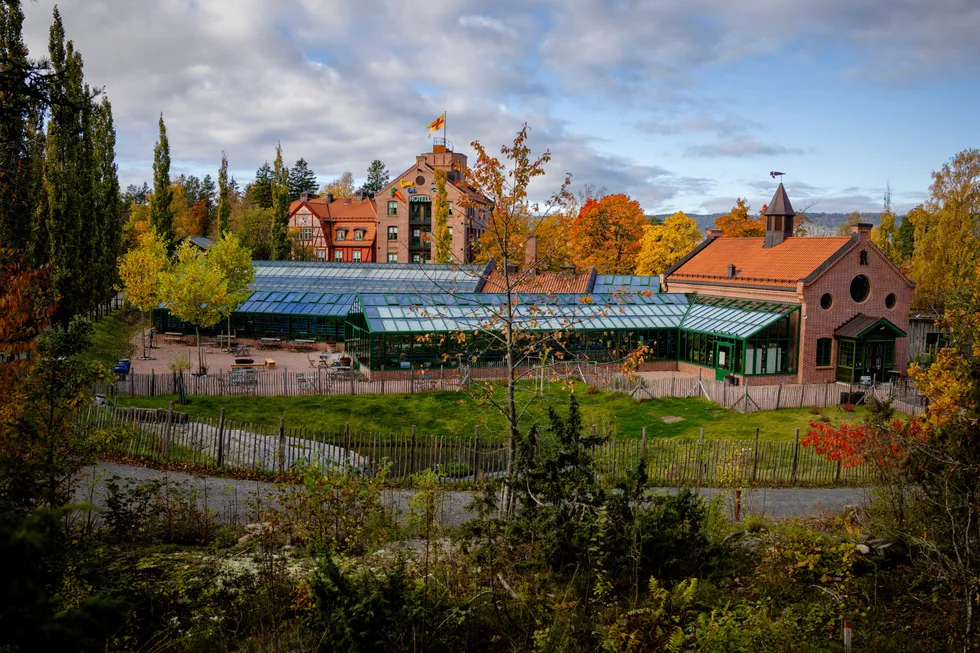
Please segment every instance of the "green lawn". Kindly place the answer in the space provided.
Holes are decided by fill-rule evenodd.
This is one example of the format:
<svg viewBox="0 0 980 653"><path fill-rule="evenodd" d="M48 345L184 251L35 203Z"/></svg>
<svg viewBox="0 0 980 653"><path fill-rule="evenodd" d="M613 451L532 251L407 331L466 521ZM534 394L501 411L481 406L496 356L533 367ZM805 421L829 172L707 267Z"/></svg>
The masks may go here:
<svg viewBox="0 0 980 653"><path fill-rule="evenodd" d="M78 355L80 359L88 361L100 361L110 370L119 359L132 358L138 354L130 343L131 338L139 332L141 324L140 315L137 311L119 310L93 323L92 345L88 349Z"/></svg>
<svg viewBox="0 0 980 653"><path fill-rule="evenodd" d="M481 426L481 435L493 437L505 435L505 420L490 404L464 393L438 392L400 395L358 395L329 397L307 396L283 397L191 397L191 404L177 409L191 414L216 417L222 408L226 408L226 419L273 425L283 416L288 426L325 430L342 430L347 422L353 430L399 434L409 433L413 424L421 434L472 434L477 423ZM745 414L722 408L704 399L670 399L635 401L621 394L602 391L589 395L581 383L574 388L587 426L597 424L601 431L625 438L639 438L645 426L649 437L697 437L702 426L709 438L753 438L757 427L763 439L792 441L796 427L804 434L810 421L819 418L806 409L786 409ZM522 424L546 423L549 404L564 414L569 393L554 386L544 397L533 398L529 385L524 385L518 394L521 406L531 402ZM166 408L173 396L150 398L120 399L120 405ZM833 421L859 421L864 417L863 407L849 414L832 407L823 411ZM504 400L504 387L495 390L495 399ZM682 418L666 422L661 418Z"/></svg>

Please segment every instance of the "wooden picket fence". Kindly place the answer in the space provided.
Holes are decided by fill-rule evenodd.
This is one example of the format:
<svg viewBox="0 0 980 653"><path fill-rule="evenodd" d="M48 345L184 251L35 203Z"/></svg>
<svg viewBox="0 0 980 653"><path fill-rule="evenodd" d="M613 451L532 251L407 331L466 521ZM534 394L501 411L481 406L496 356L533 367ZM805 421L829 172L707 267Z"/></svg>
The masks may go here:
<svg viewBox="0 0 980 653"><path fill-rule="evenodd" d="M653 380L626 377L611 367L587 363L555 363L547 365L520 369L519 378L543 385L555 378L570 378L605 389L626 394L638 400L647 399L703 397L721 406L744 413L785 408L829 407L847 403L862 403L870 397L891 398L895 409L907 415L924 413L925 403L918 395L898 395L891 384L862 385L837 383L768 385L764 386L730 385L712 378L672 377ZM247 375L237 372L199 376L184 374L129 374L125 381L97 384L95 391L106 396L150 397L180 394L214 396L291 396L308 395L331 396L359 394L387 395L442 391L458 391L466 382L464 375L453 369L431 369L402 380L368 380L356 373L337 375L313 372L253 371ZM474 376L494 378L493 371L503 373L503 366L498 364L492 368L473 369Z"/></svg>
<svg viewBox="0 0 980 653"><path fill-rule="evenodd" d="M128 457L192 465L196 467L274 473L313 464L327 470L384 473L392 481L406 481L419 471L432 470L442 482L470 485L482 477L502 477L506 471L510 452L505 441L481 435L478 426L472 436L411 433L405 434L371 433L346 429L340 432L290 427L281 419L277 425L236 422L225 417L224 409L218 419L196 418L172 410L94 407L82 414L82 424L115 432L109 440L111 452ZM647 474L653 484L666 487L836 485L863 486L876 482L876 470L866 465L848 468L827 460L801 444L798 429L792 441L761 440L758 430L753 440L709 439L702 428L700 438L648 438L645 429L637 439L618 438L595 450L600 480L611 485L621 481L645 459Z"/></svg>

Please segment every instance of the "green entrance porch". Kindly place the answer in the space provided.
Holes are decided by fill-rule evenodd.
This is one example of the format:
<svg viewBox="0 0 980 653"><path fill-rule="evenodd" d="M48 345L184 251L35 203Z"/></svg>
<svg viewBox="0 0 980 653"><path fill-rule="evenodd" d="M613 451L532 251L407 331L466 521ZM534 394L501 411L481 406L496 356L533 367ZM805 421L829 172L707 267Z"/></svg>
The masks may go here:
<svg viewBox="0 0 980 653"><path fill-rule="evenodd" d="M885 382L895 371L895 340L907 334L885 318L868 316L859 314L834 331L834 336L837 341L837 362L836 377L837 381L847 383L859 383L863 381Z"/></svg>

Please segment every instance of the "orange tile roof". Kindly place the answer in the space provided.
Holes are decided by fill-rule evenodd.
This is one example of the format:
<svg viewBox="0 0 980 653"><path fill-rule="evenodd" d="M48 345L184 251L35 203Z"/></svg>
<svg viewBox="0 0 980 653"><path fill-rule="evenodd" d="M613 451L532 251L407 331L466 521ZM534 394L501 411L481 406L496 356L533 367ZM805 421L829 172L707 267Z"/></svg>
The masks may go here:
<svg viewBox="0 0 980 653"><path fill-rule="evenodd" d="M304 204L310 209L313 214L322 219L327 219L329 216L329 211L327 205L326 200L322 198L308 200L304 202L300 200L295 200L290 204L289 215L291 216L297 212Z"/></svg>
<svg viewBox="0 0 980 653"><path fill-rule="evenodd" d="M520 273L516 286L511 290L522 293L585 293L589 291L590 273L581 273L572 275L555 272L539 272L533 275ZM482 288L483 293L505 292L505 284L504 273L494 268L487 277Z"/></svg>
<svg viewBox="0 0 980 653"><path fill-rule="evenodd" d="M373 247L376 233L376 226L374 223L364 224L344 224L341 228L347 232L345 240L336 240L336 234L337 228L335 225L330 235L332 246L359 247ZM353 230L360 229L365 231L364 238L360 241L354 240Z"/></svg>
<svg viewBox="0 0 980 653"><path fill-rule="evenodd" d="M800 237L790 238L775 247L763 248L764 238L727 238L721 237L709 243L670 274L667 278L682 281L707 281L735 285L761 285L795 287L798 281L805 279L843 247L853 241L848 237ZM736 264L736 276L732 279L727 278L729 264Z"/></svg>
<svg viewBox="0 0 980 653"><path fill-rule="evenodd" d="M377 216L375 201L370 199L358 200L351 198L346 200L341 198L328 205L330 219L351 219L376 220Z"/></svg>

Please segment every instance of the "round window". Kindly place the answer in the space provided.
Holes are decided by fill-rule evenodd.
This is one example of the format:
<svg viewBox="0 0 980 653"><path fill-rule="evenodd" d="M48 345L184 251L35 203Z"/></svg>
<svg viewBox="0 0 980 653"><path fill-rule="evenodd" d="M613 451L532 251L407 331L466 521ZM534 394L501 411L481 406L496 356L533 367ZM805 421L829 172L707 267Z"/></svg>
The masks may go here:
<svg viewBox="0 0 980 653"><path fill-rule="evenodd" d="M415 181L415 185L422 186L425 184L425 177L421 175L420 175L416 177Z"/></svg>
<svg viewBox="0 0 980 653"><path fill-rule="evenodd" d="M853 300L858 303L862 303L868 298L870 291L870 282L867 276L863 275L858 275L852 279L850 286L850 295Z"/></svg>
<svg viewBox="0 0 980 653"><path fill-rule="evenodd" d="M826 293L822 295L820 301L820 305L822 309L826 310L830 309L833 304L833 297L830 293Z"/></svg>
<svg viewBox="0 0 980 653"><path fill-rule="evenodd" d="M890 293L885 297L885 302L886 308L891 309L895 307L897 299L895 293Z"/></svg>

